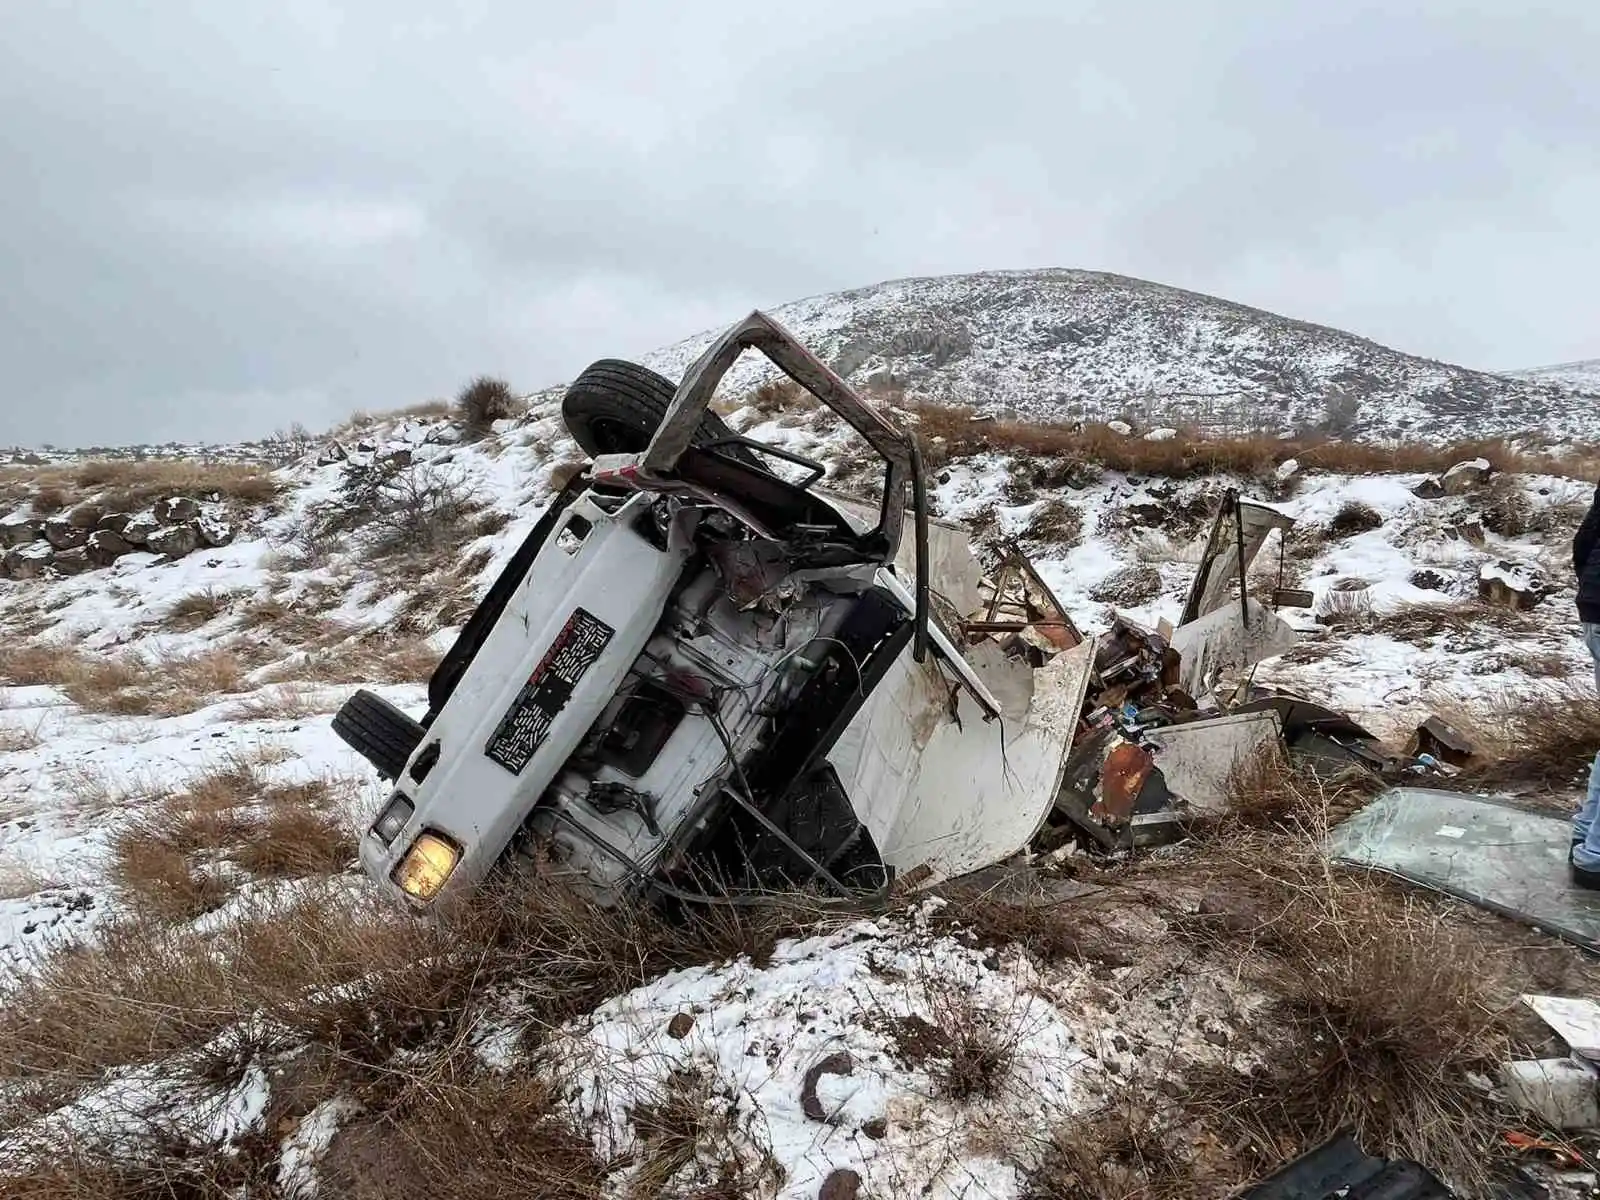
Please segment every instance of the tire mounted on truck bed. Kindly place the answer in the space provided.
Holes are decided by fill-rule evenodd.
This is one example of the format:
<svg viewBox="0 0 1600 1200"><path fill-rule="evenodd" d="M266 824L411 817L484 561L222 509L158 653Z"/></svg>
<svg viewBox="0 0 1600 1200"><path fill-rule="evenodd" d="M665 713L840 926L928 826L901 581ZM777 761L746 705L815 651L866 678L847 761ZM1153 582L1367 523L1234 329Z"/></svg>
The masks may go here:
<svg viewBox="0 0 1600 1200"><path fill-rule="evenodd" d="M335 716L332 724L334 732L353 749L367 759L383 778L390 780L398 779L410 757L425 736L424 726L381 697L364 689L356 692L347 700Z"/></svg>
<svg viewBox="0 0 1600 1200"><path fill-rule="evenodd" d="M591 459L603 454L636 454L644 451L664 418L677 386L652 370L624 360L602 359L588 366L569 387L562 402L562 416L569 433ZM691 443L700 446L738 436L714 413L708 411L702 416ZM741 445L728 445L717 450L750 466L762 467L758 459Z"/></svg>

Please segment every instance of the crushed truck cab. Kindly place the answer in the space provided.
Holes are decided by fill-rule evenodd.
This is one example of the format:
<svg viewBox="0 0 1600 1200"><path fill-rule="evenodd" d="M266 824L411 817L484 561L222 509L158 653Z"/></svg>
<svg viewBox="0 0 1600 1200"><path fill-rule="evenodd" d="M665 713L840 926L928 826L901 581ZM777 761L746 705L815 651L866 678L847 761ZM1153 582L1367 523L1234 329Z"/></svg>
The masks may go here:
<svg viewBox="0 0 1600 1200"><path fill-rule="evenodd" d="M931 882L1001 861L1026 845L1052 809L1092 666L1093 650L1050 599L1032 574L1014 621L993 619L1010 602L1004 582L986 585L962 530L930 520L917 446L769 317L756 312L717 340L676 386L640 366L606 359L578 377L562 404L569 431L593 460L559 492L429 679L429 710L419 722L368 692L357 692L335 718L335 729L394 786L360 843L364 870L399 902L422 911L494 874L535 863L608 904L637 897L821 888L838 894ZM823 491L823 465L733 434L708 408L718 381L743 351L756 349L858 433L883 463L882 502L874 506Z"/></svg>

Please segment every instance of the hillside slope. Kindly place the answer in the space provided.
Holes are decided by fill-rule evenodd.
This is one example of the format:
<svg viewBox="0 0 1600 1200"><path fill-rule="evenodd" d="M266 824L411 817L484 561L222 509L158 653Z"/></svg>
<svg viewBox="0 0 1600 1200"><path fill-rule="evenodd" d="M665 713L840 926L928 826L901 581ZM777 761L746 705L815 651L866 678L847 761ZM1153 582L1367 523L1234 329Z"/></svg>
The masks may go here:
<svg viewBox="0 0 1600 1200"><path fill-rule="evenodd" d="M1333 419L1338 432L1364 436L1452 440L1538 431L1557 438L1600 437L1600 394L1579 401L1564 380L1495 375L1407 355L1357 336L1185 290L1113 274L1045 268L899 280L781 305L771 312L852 382L902 386L907 393L1052 419L1131 417L1151 423L1191 423L1237 430L1305 428ZM647 355L644 361L676 380L714 336L713 330ZM728 381L735 390L755 385L768 374L753 355L738 365Z"/></svg>
<svg viewBox="0 0 1600 1200"><path fill-rule="evenodd" d="M1600 393L1600 358L1512 371L1503 373L1508 377L1540 384L1554 384L1590 393Z"/></svg>

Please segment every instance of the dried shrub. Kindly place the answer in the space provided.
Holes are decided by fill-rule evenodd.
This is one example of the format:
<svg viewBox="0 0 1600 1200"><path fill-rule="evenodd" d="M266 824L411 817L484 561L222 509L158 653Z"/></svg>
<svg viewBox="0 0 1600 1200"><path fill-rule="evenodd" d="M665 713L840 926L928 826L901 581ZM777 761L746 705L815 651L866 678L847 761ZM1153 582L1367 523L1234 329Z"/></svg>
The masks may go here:
<svg viewBox="0 0 1600 1200"><path fill-rule="evenodd" d="M1136 1091L1093 1113L1080 1116L1055 1131L1038 1162L1026 1173L1022 1194L1024 1200L1182 1200L1203 1194L1196 1165L1179 1151L1179 1139L1154 1116L1158 1098Z"/></svg>
<svg viewBox="0 0 1600 1200"><path fill-rule="evenodd" d="M237 597L237 593L209 588L182 596L169 609L165 622L168 628L179 631L187 631L199 628L225 614Z"/></svg>
<svg viewBox="0 0 1600 1200"><path fill-rule="evenodd" d="M332 649L316 649L304 652L266 669L261 676L264 682L328 684L414 683L428 679L442 656L429 645L425 637L415 634L378 632L349 640Z"/></svg>
<svg viewBox="0 0 1600 1200"><path fill-rule="evenodd" d="M771 416L784 412L803 412L816 410L819 406L815 398L801 386L786 377L765 382L752 391L745 400L746 405L764 416Z"/></svg>
<svg viewBox="0 0 1600 1200"><path fill-rule="evenodd" d="M1532 692L1500 698L1450 716L1453 721L1483 753L1488 763L1474 772L1469 782L1486 788L1530 786L1563 789L1583 786L1600 745L1600 703L1596 702L1593 678L1586 674L1581 680L1544 683Z"/></svg>
<svg viewBox="0 0 1600 1200"><path fill-rule="evenodd" d="M1353 475L1391 473L1441 473L1464 459L1485 457L1497 471L1562 475L1588 481L1600 475L1600 448L1585 445L1556 453L1529 450L1499 439L1440 446L1421 443L1385 445L1343 441L1318 435L1285 439L1265 434L1243 437L1210 437L1192 428L1180 430L1180 436L1157 442L1120 436L1104 425L973 419L979 414L972 408L923 400L914 410L919 436L940 446L944 458L962 458L997 452L1177 479L1227 474L1258 480L1272 479L1278 465L1293 457L1305 468Z"/></svg>
<svg viewBox="0 0 1600 1200"><path fill-rule="evenodd" d="M1241 1168L1258 1175L1281 1164L1285 1147L1311 1146L1347 1128L1372 1152L1419 1160L1462 1185L1466 1195L1481 1194L1489 1167L1483 1151L1503 1126L1503 1113L1468 1081L1473 1073L1493 1074L1512 1049L1505 1012L1520 983L1491 970L1471 929L1449 923L1430 901L1363 872L1330 869L1316 839L1253 835L1243 831L1217 841L1190 868L1206 889L1196 908L1172 915L1171 928L1229 957L1272 999L1254 1015L1251 1036L1266 1065L1245 1073L1228 1066L1185 1070L1183 1108L1225 1145L1238 1148Z"/></svg>
<svg viewBox="0 0 1600 1200"><path fill-rule="evenodd" d="M1030 518L1026 531L1027 539L1037 543L1047 543L1057 547L1071 547L1081 542L1083 519L1082 510L1056 497L1051 497L1042 502Z"/></svg>
<svg viewBox="0 0 1600 1200"><path fill-rule="evenodd" d="M1333 537L1347 537L1381 528L1384 523L1382 516L1368 504L1360 501L1351 500L1344 503L1329 523L1328 534Z"/></svg>
<svg viewBox="0 0 1600 1200"><path fill-rule="evenodd" d="M996 1097L1015 1067L1020 1033L997 1014L977 1004L969 992L929 981L924 987L924 1001L930 1016L873 1014L874 1024L887 1035L897 1059L928 1074L936 1094L960 1102L990 1100Z"/></svg>
<svg viewBox="0 0 1600 1200"><path fill-rule="evenodd" d="M469 436L482 437L487 435L496 421L512 418L518 414L521 405L506 380L485 376L474 379L463 388L456 398L455 407L457 414Z"/></svg>
<svg viewBox="0 0 1600 1200"><path fill-rule="evenodd" d="M453 554L472 534L470 520L480 507L468 495L461 475L427 464L409 464L394 459L346 463L337 500L317 511L307 528L313 539L336 546L343 536L360 530L365 535L363 546L369 557L377 559L442 557Z"/></svg>
<svg viewBox="0 0 1600 1200"><path fill-rule="evenodd" d="M115 657L78 655L63 666L59 685L69 698L86 711L111 715L169 717L193 712L244 688L245 663L232 650L218 649L190 655L146 654L130 653Z"/></svg>
<svg viewBox="0 0 1600 1200"><path fill-rule="evenodd" d="M180 496L203 499L212 497L250 506L270 503L278 497L282 485L266 467L258 465L158 459L108 459L43 469L29 469L24 478L34 485L33 508L43 514L58 512L72 504L94 499L107 511L135 512L165 497ZM0 485L15 475L16 469L0 469Z"/></svg>
<svg viewBox="0 0 1600 1200"><path fill-rule="evenodd" d="M1141 563L1123 567L1114 571L1089 591L1090 599L1100 603L1129 607L1148 603L1159 597L1162 587L1161 573L1153 566Z"/></svg>
<svg viewBox="0 0 1600 1200"><path fill-rule="evenodd" d="M64 644L53 643L28 645L13 647L0 657L0 685L17 686L56 685L64 681L70 668L77 662L77 654L74 649Z"/></svg>
<svg viewBox="0 0 1600 1200"><path fill-rule="evenodd" d="M1372 621L1372 629L1396 640L1426 648L1439 637L1473 638L1484 645L1499 644L1507 636L1534 634L1540 628L1535 618L1526 613L1473 601L1457 602L1432 602L1401 605L1390 611L1375 615Z"/></svg>

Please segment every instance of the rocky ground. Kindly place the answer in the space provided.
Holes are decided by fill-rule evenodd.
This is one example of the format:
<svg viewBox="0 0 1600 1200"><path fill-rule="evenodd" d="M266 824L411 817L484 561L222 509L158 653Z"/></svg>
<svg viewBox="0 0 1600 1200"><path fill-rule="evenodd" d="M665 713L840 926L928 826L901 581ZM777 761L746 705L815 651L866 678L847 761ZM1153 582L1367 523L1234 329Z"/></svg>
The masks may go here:
<svg viewBox="0 0 1600 1200"><path fill-rule="evenodd" d="M586 910L556 890L497 897L427 928L376 907L353 868L354 835L380 798L378 782L329 730L329 716L357 685L419 712L432 664L579 457L549 401L475 429L446 411L366 420L278 468L182 461L56 463L0 473L1 613L9 649L0 666L0 950L9 973L0 1014L0 1108L10 1195L47 1196L533 1194L581 1197L1210 1195L1261 1174L1338 1127L1354 1124L1372 1149L1417 1156L1479 1195L1501 1130L1520 1123L1491 1084L1503 1055L1544 1050L1548 1036L1516 1011L1519 991L1594 989L1594 967L1574 951L1476 912L1325 870L1316 843L1329 815L1356 801L1289 774L1240 797L1237 817L1176 847L1129 860L1060 853L1034 861L1025 888L961 885L873 913L825 912L797 901L690 922ZM1447 451L1400 471L1328 469L1325 449L1296 441L1177 454L1166 439L1100 429L1074 443L924 411L941 513L972 525L985 552L1016 539L1082 626L1177 618L1216 499L1231 485L1282 508L1297 524L1262 552L1251 587L1304 586L1313 606L1285 612L1304 640L1256 675L1345 709L1397 743L1430 711L1450 710L1494 757L1520 762L1501 715L1536 710L1589 678L1571 607L1567 543L1593 487L1577 465L1513 454L1453 473ZM735 427L830 463L840 486L862 486L862 464L840 432L767 394L730 412ZM1584 762L1560 753L1517 779L1529 802L1567 805ZM1096 459L1072 445L1121 447Z"/></svg>

